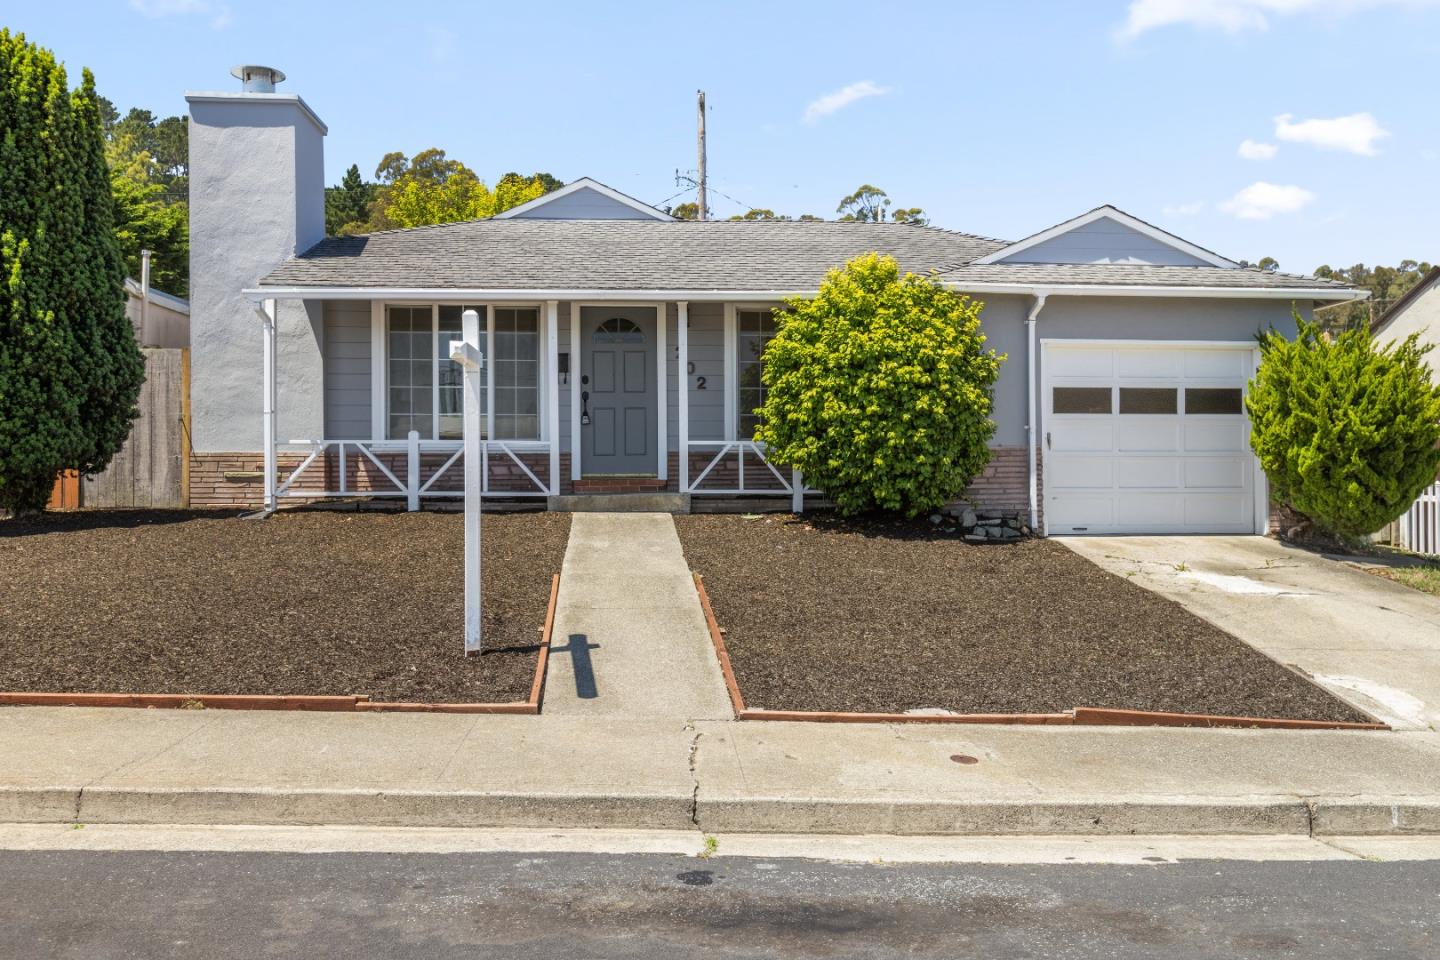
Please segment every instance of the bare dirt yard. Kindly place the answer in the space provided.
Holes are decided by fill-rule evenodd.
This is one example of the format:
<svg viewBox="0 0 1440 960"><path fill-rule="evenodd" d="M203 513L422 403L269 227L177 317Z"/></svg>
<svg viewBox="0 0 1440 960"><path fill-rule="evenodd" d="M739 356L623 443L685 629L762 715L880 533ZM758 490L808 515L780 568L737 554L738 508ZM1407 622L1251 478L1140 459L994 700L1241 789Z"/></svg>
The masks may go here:
<svg viewBox="0 0 1440 960"><path fill-rule="evenodd" d="M108 511L47 515L35 521L0 520L0 691L316 695L369 694L373 700L496 703L525 700L534 676L552 577L561 567L570 525L567 513L486 514L483 529L484 655L463 656L462 518L459 514L291 512L249 521L223 512Z"/></svg>
<svg viewBox="0 0 1440 960"><path fill-rule="evenodd" d="M1085 707L1350 722L1371 719L1241 641L1168 600L1097 567L1056 542L1029 540L1000 544L970 544L926 522L850 521L824 518L716 516L675 518L688 563L703 576L747 707L774 710L877 712L938 709L959 713L1050 713Z"/></svg>

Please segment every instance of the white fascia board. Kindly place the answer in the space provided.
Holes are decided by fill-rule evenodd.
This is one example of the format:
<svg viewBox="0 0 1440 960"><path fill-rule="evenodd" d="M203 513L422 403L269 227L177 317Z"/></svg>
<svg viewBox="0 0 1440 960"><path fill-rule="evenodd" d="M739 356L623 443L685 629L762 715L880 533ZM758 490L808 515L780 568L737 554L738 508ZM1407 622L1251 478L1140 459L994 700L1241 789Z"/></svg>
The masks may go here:
<svg viewBox="0 0 1440 960"><path fill-rule="evenodd" d="M251 103L260 104L291 103L297 106L306 117L312 121L322 135L328 135L328 127L302 98L295 94L277 93L229 92L188 92L183 95L188 103Z"/></svg>
<svg viewBox="0 0 1440 960"><path fill-rule="evenodd" d="M674 222L675 218L654 207L620 192L588 177L582 177L554 191L495 215L494 219L509 219L534 210L549 203L584 189L588 189L657 220Z"/></svg>
<svg viewBox="0 0 1440 960"><path fill-rule="evenodd" d="M1124 296L1164 298L1269 299L1327 301L1341 302L1365 299L1370 295L1364 290L1322 288L1224 287L1074 284L1067 285L1037 284L961 283L952 281L944 281L948 287L958 292L984 292L1000 294L1071 296Z"/></svg>
<svg viewBox="0 0 1440 960"><path fill-rule="evenodd" d="M245 296L293 300L297 299L368 300L431 302L454 302L469 301L490 302L511 301L532 302L548 300L642 303L652 307L656 301L724 302L735 301L765 302L795 297L814 297L819 290L709 290L593 289L481 289L427 288L284 286L262 286L241 290Z"/></svg>
<svg viewBox="0 0 1440 960"><path fill-rule="evenodd" d="M1108 218L1145 235L1159 242L1218 267L1238 268L1239 264L1136 218L1112 206L1105 205L1002 248L975 260L974 264L991 264L1001 262L1013 255L1100 219Z"/></svg>
<svg viewBox="0 0 1440 960"><path fill-rule="evenodd" d="M798 297L815 297L819 290L783 290L491 289L283 286L262 286L244 289L241 293L251 298L358 300L411 301L418 302L507 301L534 302L548 300L615 302L655 301L726 302L762 303ZM1126 296L1164 298L1259 299L1342 301L1365 299L1369 294L1364 290L1308 288L1198 287L1142 285L961 283L944 280L947 287L961 293L977 293L1068 296Z"/></svg>

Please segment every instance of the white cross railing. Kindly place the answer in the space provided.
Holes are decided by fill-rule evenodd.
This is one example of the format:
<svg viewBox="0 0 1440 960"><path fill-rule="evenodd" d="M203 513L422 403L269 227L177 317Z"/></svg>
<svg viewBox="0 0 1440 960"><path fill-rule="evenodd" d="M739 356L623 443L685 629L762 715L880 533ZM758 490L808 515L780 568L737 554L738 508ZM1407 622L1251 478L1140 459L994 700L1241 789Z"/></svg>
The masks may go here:
<svg viewBox="0 0 1440 960"><path fill-rule="evenodd" d="M769 460L762 445L750 440L689 440L686 456L692 451L715 452L706 465L687 483L682 491L693 495L772 496L785 494L791 497L793 510L802 512L804 495L820 492L805 486L800 471L791 470L788 479L784 472ZM735 481L733 485L717 486L702 486L715 470L731 456L735 458ZM747 480L747 455L753 462ZM761 482L753 482L758 474Z"/></svg>
<svg viewBox="0 0 1440 960"><path fill-rule="evenodd" d="M1399 521L1401 545L1406 549L1419 554L1440 555L1440 479L1421 494Z"/></svg>
<svg viewBox="0 0 1440 960"><path fill-rule="evenodd" d="M410 510L418 510L421 498L462 498L465 492L459 482L464 444L460 441L421 441L413 431L406 441L310 440L291 441L283 446L309 448L306 456L282 481L277 474L276 499L405 498ZM482 496L543 497L559 492L541 480L521 455L549 453L549 442L481 440ZM512 463L521 473L527 485L524 489L498 489L492 482L492 459L497 463ZM422 479L425 456L447 455L437 468ZM322 481L319 490L305 483L319 471ZM436 486L447 475L457 481L454 488ZM369 466L371 472L362 484L358 473ZM330 484L331 462L335 464L335 485ZM397 471L403 462L404 478Z"/></svg>

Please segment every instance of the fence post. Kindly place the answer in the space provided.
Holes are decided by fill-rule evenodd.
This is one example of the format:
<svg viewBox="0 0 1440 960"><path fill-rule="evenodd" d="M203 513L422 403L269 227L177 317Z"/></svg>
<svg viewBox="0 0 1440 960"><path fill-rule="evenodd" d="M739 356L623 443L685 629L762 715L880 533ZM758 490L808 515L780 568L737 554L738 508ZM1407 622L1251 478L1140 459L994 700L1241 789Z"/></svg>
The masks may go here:
<svg viewBox="0 0 1440 960"><path fill-rule="evenodd" d="M803 474L797 469L792 469L792 477L791 481L792 491L792 512L798 514L804 512L804 497Z"/></svg>

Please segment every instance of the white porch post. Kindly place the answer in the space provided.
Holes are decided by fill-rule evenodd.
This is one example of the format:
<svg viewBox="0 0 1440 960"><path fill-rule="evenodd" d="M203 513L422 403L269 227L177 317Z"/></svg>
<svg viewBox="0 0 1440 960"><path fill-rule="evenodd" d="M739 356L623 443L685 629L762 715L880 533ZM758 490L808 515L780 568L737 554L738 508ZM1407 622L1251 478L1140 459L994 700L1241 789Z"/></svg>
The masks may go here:
<svg viewBox="0 0 1440 960"><path fill-rule="evenodd" d="M480 379L485 357L480 348L480 320L476 310L468 309L462 313L462 341L450 341L450 358L462 365L464 424L463 434L464 500L464 590L465 604L464 647L466 654L478 654L482 649L481 513L482 499L482 455L480 404Z"/></svg>
<svg viewBox="0 0 1440 960"><path fill-rule="evenodd" d="M546 371L547 381L547 438L549 442L549 456L548 493L553 496L560 494L559 368L558 329L558 300L548 300L546 305L547 357Z"/></svg>
<svg viewBox="0 0 1440 960"><path fill-rule="evenodd" d="M263 389L264 393L262 410L263 434L264 506L265 512L274 512L278 505L277 488L278 484L276 448L278 391L277 386L276 301L272 299L265 299L262 308L263 330Z"/></svg>
<svg viewBox="0 0 1440 960"><path fill-rule="evenodd" d="M417 512L420 508L420 448L419 444L420 438L419 432L415 430L410 430L407 435L407 512Z"/></svg>
<svg viewBox="0 0 1440 960"><path fill-rule="evenodd" d="M689 390L688 343L688 301L678 301L677 306L677 401L678 447L677 472L679 492L685 493L689 485L688 454L689 448L689 409L688 394Z"/></svg>
<svg viewBox="0 0 1440 960"><path fill-rule="evenodd" d="M792 475L791 479L792 489L792 512L798 514L804 512L804 484L802 472L797 469L792 469Z"/></svg>
<svg viewBox="0 0 1440 960"><path fill-rule="evenodd" d="M582 410L581 391L582 357L581 334L581 316L582 308L578 302L572 301L570 307L570 326L571 330L570 345L571 428L570 471L572 481L580 481L582 474L582 457L581 418Z"/></svg>
<svg viewBox="0 0 1440 960"><path fill-rule="evenodd" d="M659 457L657 477L660 481L668 481L668 429L667 406L668 382L666 349L667 304L661 302L657 307L657 371L658 388L657 393L658 447Z"/></svg>

